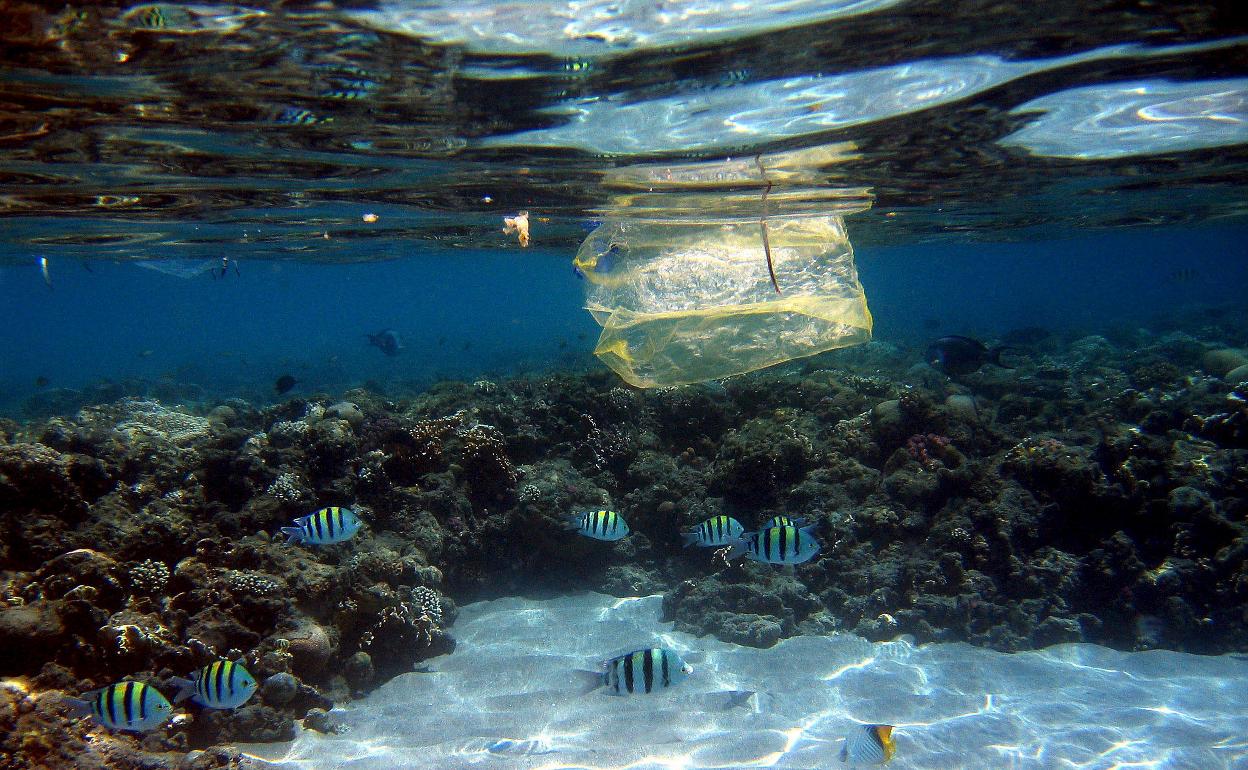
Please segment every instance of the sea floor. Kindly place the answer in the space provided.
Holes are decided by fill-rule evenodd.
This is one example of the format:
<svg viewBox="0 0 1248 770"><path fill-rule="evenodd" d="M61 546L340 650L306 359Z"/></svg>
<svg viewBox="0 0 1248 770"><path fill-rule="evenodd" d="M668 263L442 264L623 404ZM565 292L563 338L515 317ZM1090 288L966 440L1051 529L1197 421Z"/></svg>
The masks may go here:
<svg viewBox="0 0 1248 770"><path fill-rule="evenodd" d="M289 769L509 768L836 768L842 738L858 722L896 724L897 755L892 768L1151 768L1211 770L1248 767L1248 661L1242 655L1200 656L1168 651L1123 652L1089 644L1064 644L1011 655L955 642L914 646L902 641L872 643L851 634L789 638L768 649L751 648L674 631L671 624L659 622L662 597L618 598L592 593L547 600L508 598L465 605L455 626L459 645L454 655L431 660L427 671L398 676L365 698L330 713L339 725L337 735L302 730L293 742L244 747L246 754ZM574 670L591 668L605 656L656 642L678 651L694 664L694 675L660 694L619 697L584 690ZM755 693L737 706L732 693Z"/></svg>

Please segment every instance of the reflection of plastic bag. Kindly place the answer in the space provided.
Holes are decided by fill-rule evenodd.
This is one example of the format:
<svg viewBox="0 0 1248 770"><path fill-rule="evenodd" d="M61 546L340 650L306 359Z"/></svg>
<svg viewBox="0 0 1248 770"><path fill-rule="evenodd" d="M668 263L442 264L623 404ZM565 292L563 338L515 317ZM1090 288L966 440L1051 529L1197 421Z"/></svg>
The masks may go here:
<svg viewBox="0 0 1248 770"><path fill-rule="evenodd" d="M853 253L840 215L771 218L766 225L772 262L780 294L771 283L759 220L709 224L704 222L609 219L588 236L575 257L576 268L586 277L587 307L603 330L594 353L631 385L652 387L694 383L738 374L870 339L872 321L853 260Z"/></svg>

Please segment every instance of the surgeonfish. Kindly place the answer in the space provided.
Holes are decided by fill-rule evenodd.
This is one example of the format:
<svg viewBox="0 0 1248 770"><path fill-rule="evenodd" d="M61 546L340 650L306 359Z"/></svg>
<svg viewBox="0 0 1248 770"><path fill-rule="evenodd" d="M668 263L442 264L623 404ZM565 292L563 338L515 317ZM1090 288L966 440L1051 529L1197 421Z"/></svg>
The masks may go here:
<svg viewBox="0 0 1248 770"><path fill-rule="evenodd" d="M718 515L701 522L695 529L681 534L685 548L694 545L701 547L720 547L732 544L740 537L744 530L743 526L735 519L726 515Z"/></svg>
<svg viewBox="0 0 1248 770"><path fill-rule="evenodd" d="M1002 362L1001 354L1011 349L1003 346L990 348L980 341L972 338L958 335L950 335L936 340L930 344L925 353L925 359L928 364L950 376L960 376L973 373L988 363L1004 368L1014 368Z"/></svg>
<svg viewBox="0 0 1248 770"><path fill-rule="evenodd" d="M753 560L767 563L791 565L806 562L818 553L820 544L813 534L815 524L806 527L780 526L743 534L733 545L727 556L729 560L744 555Z"/></svg>
<svg viewBox="0 0 1248 770"><path fill-rule="evenodd" d="M172 705L159 691L143 682L123 681L84 694L79 698L70 698L65 700L76 714L83 716L90 714L106 727L119 730L146 731L158 727L168 719L172 712Z"/></svg>
<svg viewBox="0 0 1248 770"><path fill-rule="evenodd" d="M180 688L174 698L174 704L190 698L201 705L216 709L230 709L239 707L248 701L257 690L257 683L254 678L240 662L219 660L191 673L190 679L173 678L172 682Z"/></svg>
<svg viewBox="0 0 1248 770"><path fill-rule="evenodd" d="M605 687L608 694L614 695L647 694L675 685L684 680L694 669L675 652L664 648L649 648L631 652L609 659L602 664L599 686Z"/></svg>
<svg viewBox="0 0 1248 770"><path fill-rule="evenodd" d="M296 519L293 527L282 527L281 532L287 536L287 544L299 542L315 545L324 545L344 542L351 539L360 529L362 522L351 509L334 506L319 509L311 514Z"/></svg>
<svg viewBox="0 0 1248 770"><path fill-rule="evenodd" d="M848 763L851 767L857 765L883 765L892 759L896 751L895 739L892 737L893 725L864 724L859 725L846 736L839 755L842 762Z"/></svg>
<svg viewBox="0 0 1248 770"><path fill-rule="evenodd" d="M630 530L626 522L617 512L608 510L597 510L569 514L567 522L568 526L583 535L594 539L606 541L614 541L619 540L628 535Z"/></svg>
<svg viewBox="0 0 1248 770"><path fill-rule="evenodd" d="M785 515L778 515L773 517L763 524L759 529L767 529L781 526L804 527L808 525L808 520L803 517L793 517Z"/></svg>
<svg viewBox="0 0 1248 770"><path fill-rule="evenodd" d="M397 332L392 329L385 329L375 334L370 334L366 335L370 345L377 346L386 356L397 356L404 347L401 338Z"/></svg>

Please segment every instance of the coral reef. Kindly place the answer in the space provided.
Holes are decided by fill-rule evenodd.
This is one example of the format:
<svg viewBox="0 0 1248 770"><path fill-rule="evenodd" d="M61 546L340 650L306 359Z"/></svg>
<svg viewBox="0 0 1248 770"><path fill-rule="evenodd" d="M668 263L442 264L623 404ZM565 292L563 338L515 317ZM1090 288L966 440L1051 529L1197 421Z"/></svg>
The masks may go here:
<svg viewBox="0 0 1248 770"><path fill-rule="evenodd" d="M850 631L872 639L960 640L1011 651L1068 641L1213 652L1248 650L1248 386L1233 376L1244 365L1233 329L1215 338L1133 330L1128 345L1106 336L1049 335L1011 370L990 367L952 383L894 346L877 343L718 383L643 392L623 388L606 373L440 383L396 402L367 390L261 408L236 399L185 406L116 396L107 403L0 425L0 671L7 679L0 697L0 767L55 765L66 755L88 767L128 767L118 756L155 757L169 767L225 767L238 760L223 744L287 738L298 721L310 729L334 730L331 707L452 650L456 601L509 594L592 589L618 594L665 593L665 614L683 630L762 647L794 634ZM218 657L242 658L261 686L254 700L232 712L183 705L173 723L146 735L108 734L88 721L72 721L59 699L131 676L161 687ZM723 512L752 529L776 514L805 517L823 544L819 558L792 568L725 559L722 550L681 548L680 531ZM325 505L349 505L366 524L350 543L320 547L286 544L274 534L294 519ZM618 510L634 533L613 544L577 537L561 527L567 512L593 507Z"/></svg>

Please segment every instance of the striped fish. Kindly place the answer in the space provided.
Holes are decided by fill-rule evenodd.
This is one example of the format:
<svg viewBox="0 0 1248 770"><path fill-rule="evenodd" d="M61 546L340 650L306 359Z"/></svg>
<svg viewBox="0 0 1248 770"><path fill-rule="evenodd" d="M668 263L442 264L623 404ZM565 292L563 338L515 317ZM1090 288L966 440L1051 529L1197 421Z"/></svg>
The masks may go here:
<svg viewBox="0 0 1248 770"><path fill-rule="evenodd" d="M676 652L663 648L650 648L627 653L608 660L603 665L600 683L610 695L648 694L677 684L694 671Z"/></svg>
<svg viewBox="0 0 1248 770"><path fill-rule="evenodd" d="M852 765L883 765L892 759L896 750L895 740L892 736L893 725L859 725L846 736L839 755L841 761Z"/></svg>
<svg viewBox="0 0 1248 770"><path fill-rule="evenodd" d="M295 520L293 527L282 527L281 532L287 536L287 544L301 542L316 545L324 545L344 542L351 539L360 529L362 522L354 512L347 508L330 506Z"/></svg>
<svg viewBox="0 0 1248 770"><path fill-rule="evenodd" d="M312 125L323 123L332 122L332 117L321 117L309 110L302 108L286 106L274 117L274 122L285 125Z"/></svg>
<svg viewBox="0 0 1248 770"><path fill-rule="evenodd" d="M83 694L79 699L70 698L65 701L78 716L94 715L101 724L111 729L137 731L145 731L158 727L168 720L172 712L172 705L158 690L142 682L125 681Z"/></svg>
<svg viewBox="0 0 1248 770"><path fill-rule="evenodd" d="M230 709L239 707L253 696L257 688L257 682L240 662L224 660L218 660L192 673L189 679L173 678L172 683L179 687L179 692L175 695L174 704L190 698L201 705L216 709Z"/></svg>
<svg viewBox="0 0 1248 770"><path fill-rule="evenodd" d="M628 535L630 531L629 526L619 514L613 511L604 510L570 513L567 524L582 535L595 539L606 541L614 541L619 540Z"/></svg>
<svg viewBox="0 0 1248 770"><path fill-rule="evenodd" d="M744 530L743 526L734 518L724 515L717 515L704 521L691 531L681 533L685 548L695 544L701 547L719 547L730 545L739 539Z"/></svg>
<svg viewBox="0 0 1248 770"><path fill-rule="evenodd" d="M730 560L744 554L752 560L768 563L790 565L806 562L818 553L820 544L813 534L815 524L805 527L781 526L743 534L733 545L727 557Z"/></svg>
<svg viewBox="0 0 1248 770"><path fill-rule="evenodd" d="M773 517L763 524L759 529L768 529L783 526L788 526L801 528L807 526L809 523L807 519L803 517L793 517L785 515L778 515Z"/></svg>

